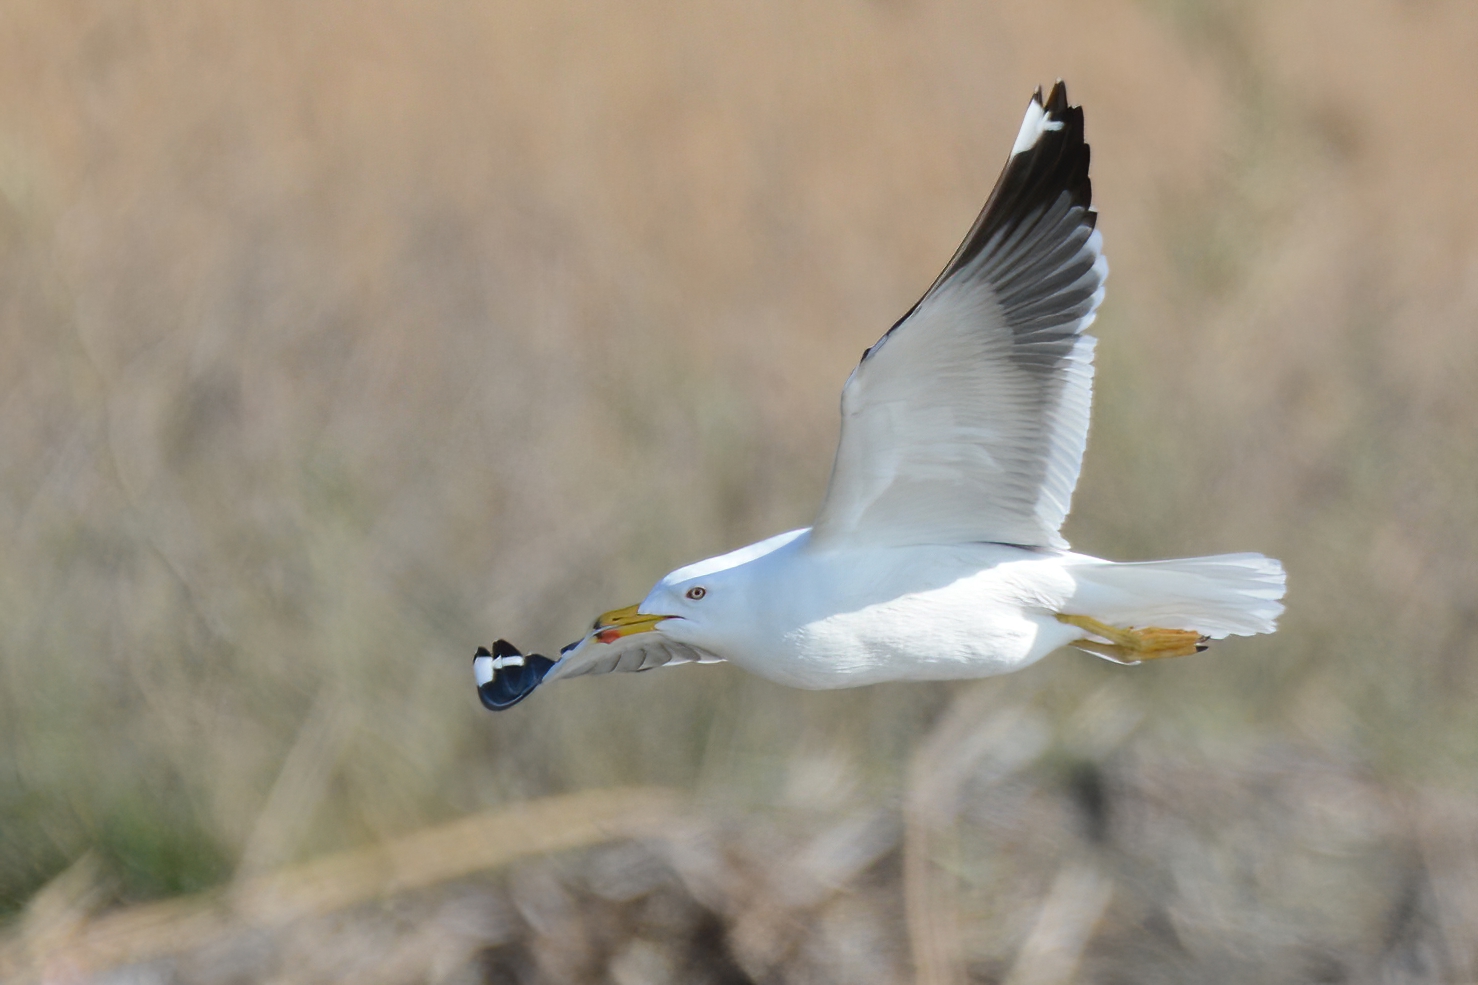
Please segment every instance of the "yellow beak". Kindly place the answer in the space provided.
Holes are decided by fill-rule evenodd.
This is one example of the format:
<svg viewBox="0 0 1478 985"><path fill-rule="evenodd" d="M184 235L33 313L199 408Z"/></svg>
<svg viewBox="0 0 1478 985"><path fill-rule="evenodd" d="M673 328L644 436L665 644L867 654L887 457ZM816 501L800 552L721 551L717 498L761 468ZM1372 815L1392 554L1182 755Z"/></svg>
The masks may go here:
<svg viewBox="0 0 1478 985"><path fill-rule="evenodd" d="M672 617L663 615L638 614L638 605L634 604L623 608L606 612L597 618L594 625L595 637L600 642L610 644L623 637L654 630L658 623Z"/></svg>

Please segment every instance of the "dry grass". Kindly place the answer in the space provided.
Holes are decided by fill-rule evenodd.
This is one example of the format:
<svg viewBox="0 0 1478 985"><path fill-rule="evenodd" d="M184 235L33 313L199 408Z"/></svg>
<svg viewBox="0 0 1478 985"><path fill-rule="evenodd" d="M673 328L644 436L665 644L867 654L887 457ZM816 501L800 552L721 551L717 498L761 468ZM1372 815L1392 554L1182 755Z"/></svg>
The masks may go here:
<svg viewBox="0 0 1478 985"><path fill-rule="evenodd" d="M404 942L383 979L658 980L718 940L737 975L777 980L894 980L909 973L906 924L926 974L1021 982L1118 975L1137 981L1455 981L1478 978L1470 791L1478 777L1478 601L1478 333L1478 108L1471 69L1478 10L1458 0L1056 2L625 5L11 0L0 11L0 895L14 941L50 898L65 916L220 887L550 794L652 784L685 791L715 847L660 859L647 890L602 893L586 869L625 843L417 893L393 934L374 910L255 943L287 964L245 963L247 978L331 980L352 966L306 957L314 940ZM1288 563L1291 606L1279 635L1220 646L1204 658L1126 671L1067 654L1005 681L804 695L715 667L566 684L499 718L475 707L465 657L497 634L547 650L675 564L809 521L831 457L838 390L856 356L928 284L987 192L1030 88L1060 75L1087 109L1097 197L1114 276L1100 323L1100 398L1070 537L1082 550L1121 558L1260 549ZM787 900L779 873L829 831L876 848L823 894ZM933 723L957 776L907 768ZM236 974L199 956L147 972L188 982ZM437 908L466 897L485 923L448 932ZM1013 720L1025 730L1009 770L986 739ZM746 872L704 895L703 858ZM955 693L983 707L978 728L943 711ZM933 945L921 940L931 906L949 926ZM579 939L584 957L561 966L553 942ZM1113 824L1082 827L1107 802Z"/></svg>

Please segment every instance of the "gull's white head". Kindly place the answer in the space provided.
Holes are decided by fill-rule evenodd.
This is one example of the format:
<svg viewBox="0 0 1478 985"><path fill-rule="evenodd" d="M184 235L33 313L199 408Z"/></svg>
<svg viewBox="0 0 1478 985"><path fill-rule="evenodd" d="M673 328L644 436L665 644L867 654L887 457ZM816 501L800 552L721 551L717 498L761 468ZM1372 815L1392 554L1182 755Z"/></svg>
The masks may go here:
<svg viewBox="0 0 1478 985"><path fill-rule="evenodd" d="M729 553L681 567L663 577L640 604L602 614L595 622L595 638L608 643L637 633L654 632L720 657L728 658L735 643L747 636L757 612L756 593L764 585L763 566L757 563L797 540L806 529L787 532Z"/></svg>

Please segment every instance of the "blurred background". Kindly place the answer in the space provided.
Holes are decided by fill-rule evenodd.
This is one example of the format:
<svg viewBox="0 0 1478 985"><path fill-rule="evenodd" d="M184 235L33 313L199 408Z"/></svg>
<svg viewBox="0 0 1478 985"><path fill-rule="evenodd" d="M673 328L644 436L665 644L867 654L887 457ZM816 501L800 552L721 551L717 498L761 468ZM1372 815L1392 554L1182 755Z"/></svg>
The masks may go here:
<svg viewBox="0 0 1478 985"><path fill-rule="evenodd" d="M1470 982L1478 979L1478 331L1478 5L1457 0L936 0L762 0L716 4L274 0L8 0L0 9L0 977L37 981L196 982ZM991 190L1032 89L1062 76L1086 111L1096 202L1113 272L1098 323L1098 403L1068 536L1078 550L1120 560L1257 550L1285 560L1290 605L1277 635L1218 644L1203 656L1128 669L1066 651L1008 679L823 693L788 691L720 665L571 681L496 717L477 706L467 658L497 636L549 653L676 565L810 522L831 466L839 391L858 356L931 283Z"/></svg>

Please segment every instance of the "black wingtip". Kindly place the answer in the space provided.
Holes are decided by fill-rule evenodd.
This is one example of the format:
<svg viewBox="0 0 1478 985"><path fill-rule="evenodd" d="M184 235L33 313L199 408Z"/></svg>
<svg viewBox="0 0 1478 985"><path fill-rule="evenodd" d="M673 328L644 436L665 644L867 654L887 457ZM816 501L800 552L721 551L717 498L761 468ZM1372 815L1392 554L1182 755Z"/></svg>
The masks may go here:
<svg viewBox="0 0 1478 985"><path fill-rule="evenodd" d="M1069 104L1065 82L1059 78L1044 101L1041 86L1036 89L1032 101L1044 110L1049 125L1030 146L1012 153L976 221L948 264L923 297L927 297L994 242L1000 242L1014 229L1044 211L1064 193L1072 204L1082 210L1081 222L1091 230L1096 224L1097 213L1092 210L1092 186L1089 178L1090 148L1085 139L1083 107ZM918 306L918 302L896 322L890 332L909 318ZM865 359L876 346L863 353Z"/></svg>
<svg viewBox="0 0 1478 985"><path fill-rule="evenodd" d="M1057 79L1045 104L1043 105L1040 97L1041 91L1040 86L1037 91L1038 96L1037 101L1054 117L1062 115L1069 107L1066 86L1063 79Z"/></svg>
<svg viewBox="0 0 1478 985"><path fill-rule="evenodd" d="M942 283L952 273L969 263L998 234L1005 232L1047 207L1062 194L1067 194L1071 202L1085 211L1085 219L1091 226L1097 215L1091 212L1092 192L1089 177L1090 149L1085 140L1083 109L1069 103L1065 82L1059 79L1043 103L1040 87L1034 99L1044 110L1051 127L1044 129L1032 145L1010 157L973 228L937 283Z"/></svg>
<svg viewBox="0 0 1478 985"><path fill-rule="evenodd" d="M478 647L474 657L474 672L479 698L484 707L491 711L505 710L517 704L537 687L556 662L538 654L524 655L510 643L501 639L495 642L491 652L485 647Z"/></svg>

